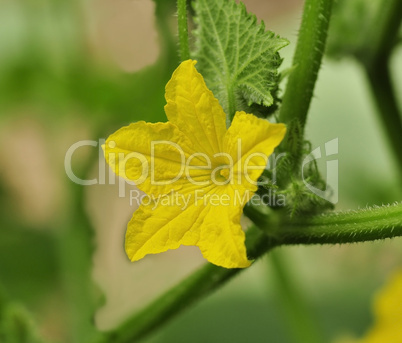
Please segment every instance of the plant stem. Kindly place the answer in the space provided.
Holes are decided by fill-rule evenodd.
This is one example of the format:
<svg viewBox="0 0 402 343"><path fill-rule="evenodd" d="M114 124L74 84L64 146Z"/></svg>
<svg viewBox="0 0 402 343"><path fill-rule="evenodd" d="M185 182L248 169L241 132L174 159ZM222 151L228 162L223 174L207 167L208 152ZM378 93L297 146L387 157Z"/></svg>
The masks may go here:
<svg viewBox="0 0 402 343"><path fill-rule="evenodd" d="M378 62L388 62L388 59L398 39L399 30L402 18L402 1L398 0L383 0L378 3L377 11L375 13L376 17L372 19L371 32L366 35L367 39L363 47L356 57L361 62L370 69L380 64Z"/></svg>
<svg viewBox="0 0 402 343"><path fill-rule="evenodd" d="M123 325L113 332L108 333L101 342L125 343L136 342L172 318L173 316L178 314L188 306L203 296L207 294L231 278L237 271L233 269L222 269L213 265L208 264L183 281L152 303L142 311L127 320Z"/></svg>
<svg viewBox="0 0 402 343"><path fill-rule="evenodd" d="M189 46L188 37L187 12L187 1L185 0L177 0L178 27L179 42L180 48L180 52L181 62L190 58Z"/></svg>
<svg viewBox="0 0 402 343"><path fill-rule="evenodd" d="M63 229L59 236L60 267L62 271L63 289L68 306L69 338L70 342L89 342L100 335L93 324L93 315L95 308L94 285L91 278L93 245L93 229L86 211L85 200L85 187L74 183L71 184L72 194L74 198L73 205L69 212L68 218L63 218ZM89 172L98 158L98 149L92 149L91 154L82 167L80 175L88 176Z"/></svg>
<svg viewBox="0 0 402 343"><path fill-rule="evenodd" d="M310 104L325 48L325 45L331 12L333 0L306 0L295 53L293 61L295 68L292 72L289 77L280 112L279 121L286 123L288 126L288 132L282 145L284 151L291 155L292 171L296 172L299 166L304 138L304 129Z"/></svg>
<svg viewBox="0 0 402 343"><path fill-rule="evenodd" d="M373 96L375 100L380 118L386 133L389 144L399 168L399 172L402 176L402 121L394 91L387 61L383 61L370 68L366 67L366 73Z"/></svg>
<svg viewBox="0 0 402 343"><path fill-rule="evenodd" d="M391 79L389 68L389 59L398 37L399 29L402 19L402 1L398 0L383 0L379 5L379 9L376 13L375 24L363 49L356 57L363 64L379 114L388 137L388 140L398 165L400 173L402 174L402 121Z"/></svg>
<svg viewBox="0 0 402 343"><path fill-rule="evenodd" d="M402 203L398 204L365 209L357 211L338 212L307 217L298 217L296 221L283 223L280 229L282 244L288 245L297 244L333 244L352 243L376 240L402 236Z"/></svg>
<svg viewBox="0 0 402 343"><path fill-rule="evenodd" d="M225 269L211 264L207 264L201 268L192 275L164 294L143 310L131 317L121 326L114 331L105 334L100 342L127 343L136 342L136 341L165 323L189 306L221 286L243 269ZM256 259L262 255L272 247L270 239L254 227L248 230L247 235L247 250L250 257Z"/></svg>
<svg viewBox="0 0 402 343"><path fill-rule="evenodd" d="M274 279L273 281L276 285L275 289L280 299L295 342L299 342L320 343L324 342L321 333L317 327L317 320L315 320L302 295L299 287L288 271L288 267L283 259L280 251L276 250L271 252L269 261L271 262Z"/></svg>
<svg viewBox="0 0 402 343"><path fill-rule="evenodd" d="M160 1L154 1L156 7L155 10L156 21L155 22L160 36L161 54L158 60L158 64L164 69L162 72L168 71L168 80L171 76L171 71L177 68L178 60L179 60L177 52L177 38L175 34L173 34L170 21L171 17L177 9L175 4L170 1Z"/></svg>
<svg viewBox="0 0 402 343"><path fill-rule="evenodd" d="M281 222L274 216L268 217L264 223L260 216L256 221L268 232L275 232L273 236L265 235L254 226L247 231L246 240L247 251L250 258L256 259L278 245L289 245L302 243L309 244L322 244L329 243L333 244L364 241L402 236L402 204L396 205L343 213L326 214L302 218L299 223L295 221ZM164 324L189 306L220 287L233 277L244 269L227 269L208 264L199 270L175 287L168 291L143 310L129 319L119 327L113 331L105 333L99 342L130 343L139 339ZM248 214L253 221L253 210L248 209Z"/></svg>

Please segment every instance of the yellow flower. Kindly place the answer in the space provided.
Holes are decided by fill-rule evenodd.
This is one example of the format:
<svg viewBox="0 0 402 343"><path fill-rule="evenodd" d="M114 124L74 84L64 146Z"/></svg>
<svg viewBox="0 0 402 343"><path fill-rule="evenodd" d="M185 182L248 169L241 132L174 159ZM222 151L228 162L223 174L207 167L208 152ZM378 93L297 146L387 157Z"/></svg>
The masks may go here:
<svg viewBox="0 0 402 343"><path fill-rule="evenodd" d="M256 182L266 165L268 157L283 138L286 130L284 124L272 124L267 121L243 112L237 112L230 127L226 128L226 116L218 101L206 86L202 77L195 68L196 61L186 60L176 69L166 87L166 112L169 122L152 124L141 121L122 128L108 138L104 147L106 160L115 173L133 182L146 194L127 227L125 249L131 261L136 261L148 254L154 254L177 248L181 245L193 245L199 247L204 257L211 263L228 268L243 268L250 265L244 244L245 236L240 224L241 210L257 189Z"/></svg>
<svg viewBox="0 0 402 343"><path fill-rule="evenodd" d="M400 270L394 274L386 286L377 295L374 303L375 323L363 339L358 341L361 343L402 343L402 270Z"/></svg>

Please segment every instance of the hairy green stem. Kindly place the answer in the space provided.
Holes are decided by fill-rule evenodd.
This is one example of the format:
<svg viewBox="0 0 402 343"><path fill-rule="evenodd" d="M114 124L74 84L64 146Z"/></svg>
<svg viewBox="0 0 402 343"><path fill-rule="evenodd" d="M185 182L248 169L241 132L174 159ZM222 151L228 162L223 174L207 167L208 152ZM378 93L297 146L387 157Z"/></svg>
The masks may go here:
<svg viewBox="0 0 402 343"><path fill-rule="evenodd" d="M396 205L343 213L326 214L302 218L300 221L288 221L284 222L278 221L277 216L270 216L264 222L261 215L255 221L271 235L266 235L254 227L250 228L247 233L246 244L249 257L255 260L276 246L297 244L301 243L332 244L364 241L402 236L402 204ZM127 320L119 327L113 331L105 333L101 341L97 340L96 342L130 343L141 338L162 325L189 306L223 285L243 269L227 269L208 264L199 270L175 287L164 294L143 310ZM255 210L248 208L247 213L250 219L254 219Z"/></svg>
<svg viewBox="0 0 402 343"><path fill-rule="evenodd" d="M180 48L180 54L181 62L190 58L189 43L188 38L188 34L187 11L187 0L177 0L178 27L178 31Z"/></svg>
<svg viewBox="0 0 402 343"><path fill-rule="evenodd" d="M304 129L310 104L325 48L325 45L331 12L332 8L333 0L305 0L303 15L296 48L293 61L295 68L290 75L288 81L283 99L279 117L279 121L286 123L288 126L288 132L282 145L284 151L290 154L293 172L297 172L299 166L304 138Z"/></svg>
<svg viewBox="0 0 402 343"><path fill-rule="evenodd" d="M166 322L203 296L207 294L231 278L238 270L224 269L208 264L159 298L142 311L130 318L120 327L116 330L105 335L103 342L123 343L136 342Z"/></svg>
<svg viewBox="0 0 402 343"><path fill-rule="evenodd" d="M211 264L207 264L201 268L192 275L170 290L157 299L143 310L127 320L120 327L113 331L105 334L101 342L125 343L135 342L168 321L173 317L180 313L186 308L211 292L224 284L234 276L239 273L242 269L225 269ZM256 259L273 247L271 240L259 230L253 227L248 230L247 235L247 250L250 258Z"/></svg>
<svg viewBox="0 0 402 343"><path fill-rule="evenodd" d="M155 21L160 38L161 52L158 62L165 71L169 71L168 77L172 76L171 75L171 71L177 68L178 60L179 60L177 50L177 38L172 29L170 19L177 9L176 5L170 1L154 1L156 6L155 9L155 13L156 21Z"/></svg>
<svg viewBox="0 0 402 343"><path fill-rule="evenodd" d="M283 308L285 316L290 327L294 342L324 343L324 340L321 333L317 326L317 323L306 302L300 291L300 287L289 272L288 266L280 251L276 250L270 253L269 260L271 263L275 287L276 293L280 299L281 304Z"/></svg>
<svg viewBox="0 0 402 343"><path fill-rule="evenodd" d="M371 90L387 136L396 161L397 161L400 173L402 174L402 120L394 90L389 69L389 60L393 49L398 38L399 29L402 19L402 1L398 0L383 0L379 6L380 10L376 12L375 25L372 25L372 30L364 47L356 57L363 64Z"/></svg>
<svg viewBox="0 0 402 343"><path fill-rule="evenodd" d="M67 218L63 218L63 229L59 236L60 269L62 270L63 290L67 301L68 309L67 307L69 326L68 337L71 342L89 342L97 337L98 333L93 324L93 314L95 307L95 300L93 296L95 287L91 280L93 241L93 229L86 211L85 200L85 186L71 183L72 195L74 197L73 206L70 210ZM88 176L89 172L98 158L98 149L92 149L92 153L81 168L81 175Z"/></svg>
<svg viewBox="0 0 402 343"><path fill-rule="evenodd" d="M385 60L370 68L366 67L366 73L373 96L375 100L380 118L383 124L390 147L399 168L400 175L402 175L402 121L394 91L387 61Z"/></svg>
<svg viewBox="0 0 402 343"><path fill-rule="evenodd" d="M379 65L379 62L383 62L387 63L391 52L393 49L398 39L399 29L402 19L402 1L398 0L382 0L378 5L377 10L373 19L371 27L371 32L367 34L367 38L364 46L357 55L357 59L370 69Z"/></svg>
<svg viewBox="0 0 402 343"><path fill-rule="evenodd" d="M280 239L282 243L286 245L297 244L333 244L352 243L377 240L395 237L402 236L402 203L399 204L365 209L356 211L338 212L307 217L298 217L296 221L290 221L283 223L280 229Z"/></svg>

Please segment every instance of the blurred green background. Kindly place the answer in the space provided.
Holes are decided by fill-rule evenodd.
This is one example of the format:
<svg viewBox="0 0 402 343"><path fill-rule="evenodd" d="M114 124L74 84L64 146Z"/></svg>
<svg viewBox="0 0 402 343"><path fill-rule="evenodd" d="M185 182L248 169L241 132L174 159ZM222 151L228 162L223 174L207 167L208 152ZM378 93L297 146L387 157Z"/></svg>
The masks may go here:
<svg viewBox="0 0 402 343"><path fill-rule="evenodd" d="M6 330L7 316L17 316L22 307L37 325L40 336L51 342L87 342L95 335L92 324L101 330L110 329L205 262L197 249L186 247L131 264L125 256L123 245L125 227L135 207L130 201L129 193L133 186L125 185L125 194L119 193L119 181L106 170L107 184L82 187L74 184L66 175L64 168L65 155L70 146L80 140L97 140L106 137L120 127L136 120L164 121L164 86L178 63L176 38L175 3L170 0L17 0L0 0L0 314L0 332ZM334 138L339 138L339 209L357 208L402 200L399 179L360 66L352 59L337 61L325 59L319 77L307 127L307 135L315 148ZM361 336L371 324L371 297L393 269L402 266L402 239L381 242L340 246L281 248L281 256L287 265L295 287L303 294L319 328L328 342L347 337ZM247 342L253 337L252 342L296 342L289 327L272 269L270 258L266 256L227 285L148 338L145 342ZM301 0L244 0L248 9L266 22L267 28L290 40L291 45L283 50L283 69L290 66L302 8ZM99 177L99 150L94 147L81 147L73 156L72 165L76 176L90 179ZM400 46L393 56L392 69L398 95L402 93L402 50ZM325 160L320 165L325 176Z"/></svg>

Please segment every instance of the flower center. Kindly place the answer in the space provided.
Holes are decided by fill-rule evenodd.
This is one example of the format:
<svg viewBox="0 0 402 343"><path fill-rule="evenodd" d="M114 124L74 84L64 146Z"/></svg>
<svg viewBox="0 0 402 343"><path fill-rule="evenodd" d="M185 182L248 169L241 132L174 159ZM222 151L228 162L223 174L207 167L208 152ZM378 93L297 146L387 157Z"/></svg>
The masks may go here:
<svg viewBox="0 0 402 343"><path fill-rule="evenodd" d="M230 169L231 168L228 167L220 169L219 174L219 175L223 180L221 181L224 181L229 180L230 176Z"/></svg>

